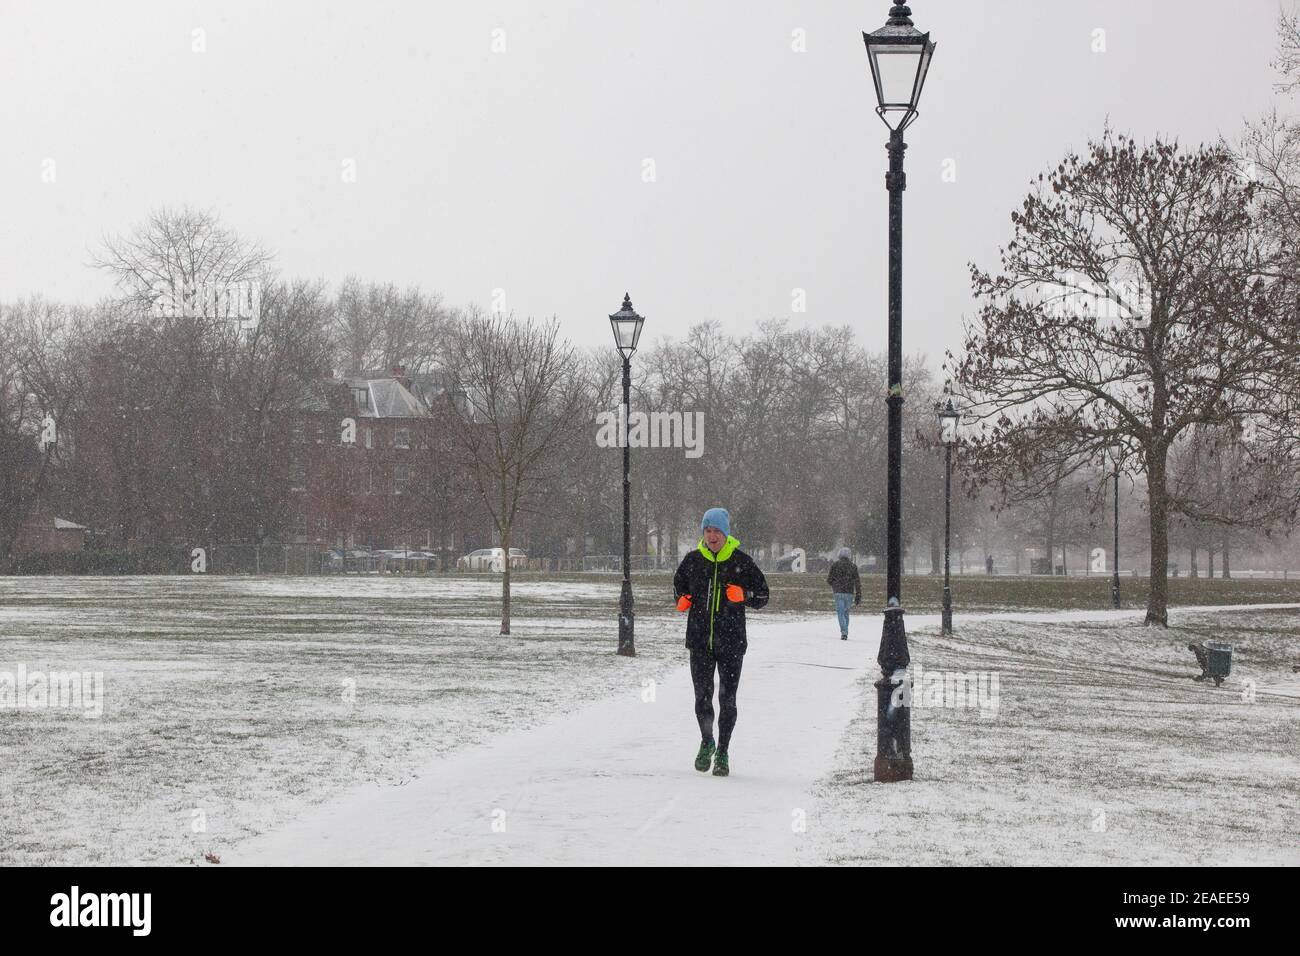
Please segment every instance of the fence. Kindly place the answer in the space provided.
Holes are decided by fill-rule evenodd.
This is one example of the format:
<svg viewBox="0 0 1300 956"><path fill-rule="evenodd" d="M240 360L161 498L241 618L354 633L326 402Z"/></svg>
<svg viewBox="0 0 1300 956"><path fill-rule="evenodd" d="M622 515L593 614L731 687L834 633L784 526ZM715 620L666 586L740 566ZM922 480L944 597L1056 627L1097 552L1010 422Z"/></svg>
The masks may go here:
<svg viewBox="0 0 1300 956"><path fill-rule="evenodd" d="M212 545L206 548L206 572L212 574L235 574L266 575L270 574L307 575L322 573L322 554L317 548L307 545Z"/></svg>
<svg viewBox="0 0 1300 956"><path fill-rule="evenodd" d="M449 556L445 560L427 552L371 552L351 550L341 554L338 549L323 551L311 545L213 545L206 549L207 572L215 574L290 575L399 573L424 574L447 572L492 574L488 571L470 572L458 569L455 557ZM597 572L622 573L622 555L596 555L583 557L553 557L531 558L514 565L515 570L548 573ZM633 571L672 570L677 566L671 559L637 555L632 558L630 566Z"/></svg>
<svg viewBox="0 0 1300 956"><path fill-rule="evenodd" d="M1092 570L1088 567L1067 567L1063 573L1059 565L1050 572L1040 571L1031 572L1026 568L1017 572L1014 566L997 565L993 576L1057 577L1110 579L1114 573L1113 567L1102 571ZM1233 567L1228 579L1289 581L1300 580L1300 572L1293 573L1287 568L1271 569L1240 569ZM1168 573L1169 578L1187 578L1197 580L1210 578L1202 567L1197 575L1192 575L1185 569L1170 566ZM1123 579L1149 577L1149 567L1144 566L1121 568L1120 574ZM960 572L955 565L951 572L953 577L988 577L984 568L972 566ZM923 564L918 570L904 569L905 575L929 576L942 574L942 565L932 570ZM1223 580L1222 572L1217 567L1213 580Z"/></svg>
<svg viewBox="0 0 1300 956"><path fill-rule="evenodd" d="M623 568L622 555L588 555L581 559L581 570L589 572L606 572L621 573ZM675 570L678 562L667 556L661 558L656 555L631 555L629 569L633 571Z"/></svg>

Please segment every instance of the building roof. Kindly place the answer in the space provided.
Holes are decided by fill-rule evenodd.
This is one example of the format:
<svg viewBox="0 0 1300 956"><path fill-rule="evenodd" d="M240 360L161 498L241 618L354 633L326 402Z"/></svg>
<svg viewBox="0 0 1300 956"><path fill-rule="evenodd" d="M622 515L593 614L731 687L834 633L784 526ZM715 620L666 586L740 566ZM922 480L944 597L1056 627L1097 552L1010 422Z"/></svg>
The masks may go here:
<svg viewBox="0 0 1300 956"><path fill-rule="evenodd" d="M384 377L350 377L345 380L351 390L366 389L369 397L367 407L356 409L359 417L374 418L404 418L423 417L428 414L428 406L392 375Z"/></svg>
<svg viewBox="0 0 1300 956"><path fill-rule="evenodd" d="M450 393L447 375L434 372L406 375L403 369L390 371L364 370L342 373L336 371L331 378L321 381L316 389L299 401L298 410L305 412L334 412L366 419L389 418L425 418L432 414L439 398ZM365 390L364 402L359 401L355 393L359 390ZM466 406L462 393L457 407Z"/></svg>

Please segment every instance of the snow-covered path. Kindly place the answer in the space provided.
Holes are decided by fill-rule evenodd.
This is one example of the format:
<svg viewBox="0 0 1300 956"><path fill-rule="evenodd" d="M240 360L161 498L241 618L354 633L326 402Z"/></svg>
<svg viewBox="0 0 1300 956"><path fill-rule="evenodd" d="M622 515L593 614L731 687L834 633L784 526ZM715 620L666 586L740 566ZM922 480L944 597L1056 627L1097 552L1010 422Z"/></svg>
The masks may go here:
<svg viewBox="0 0 1300 956"><path fill-rule="evenodd" d="M739 719L731 747L732 775L726 779L696 772L691 765L698 742L689 669L676 667L650 694L641 687L534 730L503 735L496 743L434 761L419 778L402 787L366 786L347 793L282 829L248 840L223 855L223 863L317 865L384 864L573 864L617 862L643 864L792 863L796 845L792 814L806 806L811 784L825 772L856 702L856 683L876 654L879 627L867 614L854 619L855 641L839 641L833 615L815 622L766 622L753 614L739 697Z"/></svg>
<svg viewBox="0 0 1300 956"><path fill-rule="evenodd" d="M368 785L342 794L281 829L249 839L222 854L224 863L253 865L566 864L791 864L802 841L801 815L812 812L812 787L829 772L841 735L860 704L860 678L873 669L879 636L878 617L869 613L854 617L852 641L839 641L833 617L772 621L753 614L739 697L739 720L731 748L732 776L725 779L695 772L691 765L698 740L688 668L676 668L648 694L639 687L533 730L503 734L495 743L438 759L404 787ZM979 615L984 618L1041 621L1141 619L1142 610ZM938 626L937 615L909 616L909 632Z"/></svg>

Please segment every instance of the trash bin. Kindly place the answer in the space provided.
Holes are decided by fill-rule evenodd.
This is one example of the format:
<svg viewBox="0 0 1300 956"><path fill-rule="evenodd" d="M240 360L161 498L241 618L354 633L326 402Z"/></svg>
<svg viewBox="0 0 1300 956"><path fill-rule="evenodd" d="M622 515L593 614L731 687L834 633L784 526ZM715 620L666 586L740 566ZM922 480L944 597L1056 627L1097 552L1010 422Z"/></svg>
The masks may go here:
<svg viewBox="0 0 1300 956"><path fill-rule="evenodd" d="M1207 659L1207 675L1213 678L1217 687L1229 676L1231 668L1232 646L1227 643L1211 641L1206 643Z"/></svg>

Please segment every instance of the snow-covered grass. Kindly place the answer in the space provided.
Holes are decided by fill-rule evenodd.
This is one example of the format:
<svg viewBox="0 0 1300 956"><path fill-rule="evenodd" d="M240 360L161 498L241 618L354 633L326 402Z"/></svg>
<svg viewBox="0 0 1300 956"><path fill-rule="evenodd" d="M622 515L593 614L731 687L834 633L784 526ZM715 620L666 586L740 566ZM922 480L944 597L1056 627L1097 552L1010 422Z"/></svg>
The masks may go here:
<svg viewBox="0 0 1300 956"><path fill-rule="evenodd" d="M803 861L863 864L1105 864L1109 865L1300 864L1300 676L1291 671L1300 658L1300 611L1175 612L1168 630L1131 623L1040 623L958 619L955 636L941 637L932 626L909 634L913 658L923 672L985 672L999 675L997 713L982 715L979 709L919 705L913 711L914 781L879 786L871 781L876 719L873 672L861 681L860 709L843 736L834 772L818 786L815 818L824 825L810 828ZM1185 644L1210 638L1234 644L1232 674L1222 687L1189 679L1200 671Z"/></svg>
<svg viewBox="0 0 1300 956"><path fill-rule="evenodd" d="M638 659L616 656L617 581L520 583L514 590L513 636L499 636L499 578L113 578L0 578L0 671L102 671L105 713L98 720L60 709L0 710L0 828L1 864L182 862L291 818L310 805L362 780L402 781L435 754L467 747L575 709L623 684L634 688L681 658L679 623L667 613L638 615ZM194 832L199 812L206 830Z"/></svg>
<svg viewBox="0 0 1300 956"><path fill-rule="evenodd" d="M913 723L916 780L891 787L872 784L876 610L861 608L847 645L839 642L820 576L775 575L772 608L753 617L733 779L700 778L688 766L694 733L679 616L671 612L668 575L638 575L637 659L616 657L617 575L522 576L515 587L515 634L498 635L499 578L484 575L440 578L0 578L0 669L103 671L106 700L101 720L58 710L0 710L0 863L178 863L244 845L253 833L311 839L313 819L360 828L349 807L389 806L392 792L419 795L390 833L388 859L552 859L587 861L678 859L675 837L696 846L702 798L719 821L717 847L694 861L915 862L1300 862L1295 827L1300 761L1300 682L1290 669L1300 656L1300 615L1296 611L1176 612L1169 631L1116 622L1109 612L1019 616L1008 622L957 616L958 635L940 638L928 617L910 614L913 655L925 669L999 673L998 714L918 706ZM1221 688L1192 683L1195 665L1185 643L1208 637L1235 643L1233 677ZM1031 579L991 579L981 598L996 607L1039 608L1048 593ZM1229 603L1246 592L1268 601L1295 599L1279 582L1204 582L1206 603ZM494 806L511 806L511 844L481 844L482 813ZM426 794L440 794L447 831L431 827ZM607 808L636 802L644 817L611 817ZM646 705L641 690L650 678L659 682L658 705ZM920 580L908 579L913 608L927 606ZM807 813L807 832L791 833L791 808ZM959 580L960 610L970 609L972 589ZM642 849L628 858L626 829ZM364 840L353 856L370 860Z"/></svg>
<svg viewBox="0 0 1300 956"><path fill-rule="evenodd" d="M959 612L1044 611L1111 608L1111 576L1102 574L1065 577L975 573L953 576L954 605ZM1300 580L1185 577L1169 578L1170 606L1197 606L1300 602ZM825 573L769 574L773 597L766 614L825 612L828 600ZM942 576L904 574L903 593L909 614L938 613L942 602ZM1144 609L1150 584L1147 577L1121 577L1121 594L1124 607ZM658 595L671 592L671 575L665 572L646 572L632 576L639 593ZM863 605L873 612L884 606L884 575L862 575ZM553 580L577 584L595 578L617 581L616 575L570 574Z"/></svg>

